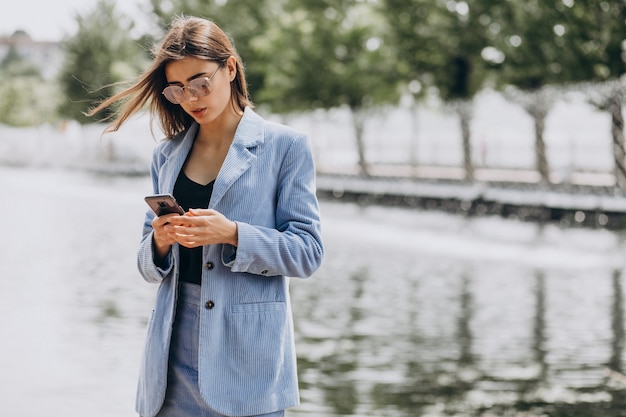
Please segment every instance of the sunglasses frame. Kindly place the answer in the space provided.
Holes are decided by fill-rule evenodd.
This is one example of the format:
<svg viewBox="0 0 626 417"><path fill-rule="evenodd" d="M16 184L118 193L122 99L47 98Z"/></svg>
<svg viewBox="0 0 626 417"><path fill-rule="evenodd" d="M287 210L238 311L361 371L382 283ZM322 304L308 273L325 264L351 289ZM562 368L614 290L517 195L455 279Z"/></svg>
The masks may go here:
<svg viewBox="0 0 626 417"><path fill-rule="evenodd" d="M212 80L222 66L221 65L208 77L202 77L191 80L188 84L183 86L171 85L167 86L162 92L167 100L174 104L180 104L189 99L187 93L193 95L195 98L209 96L212 91ZM208 86L206 95L203 91L205 81ZM195 88L194 83L199 86ZM176 97L181 96L180 100Z"/></svg>

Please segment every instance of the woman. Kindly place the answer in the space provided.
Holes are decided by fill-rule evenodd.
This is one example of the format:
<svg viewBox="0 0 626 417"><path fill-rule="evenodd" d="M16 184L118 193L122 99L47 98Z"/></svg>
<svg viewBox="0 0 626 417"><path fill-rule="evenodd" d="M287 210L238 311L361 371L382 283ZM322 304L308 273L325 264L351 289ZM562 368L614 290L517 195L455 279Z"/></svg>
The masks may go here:
<svg viewBox="0 0 626 417"><path fill-rule="evenodd" d="M305 136L284 126L266 121L252 110L241 60L225 33L211 21L188 17L175 19L168 33L156 50L153 64L133 86L107 100L91 111L92 115L114 103L121 102L116 121L106 130L114 131L147 103L153 116L157 116L167 137L154 151L151 170L154 193L172 193L187 213L156 217L150 210L146 215L138 257L138 268L146 281L160 284L148 331L137 396L137 410L142 417L198 416L284 416L284 410L299 403L288 277L309 277L320 265L323 256L318 203L315 194L315 173L311 152Z"/></svg>

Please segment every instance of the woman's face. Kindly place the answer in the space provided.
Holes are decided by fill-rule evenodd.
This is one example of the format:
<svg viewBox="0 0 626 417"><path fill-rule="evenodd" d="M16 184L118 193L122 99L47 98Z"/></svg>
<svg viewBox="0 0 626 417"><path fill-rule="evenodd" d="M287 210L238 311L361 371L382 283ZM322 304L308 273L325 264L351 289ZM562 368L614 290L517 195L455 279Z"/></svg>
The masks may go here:
<svg viewBox="0 0 626 417"><path fill-rule="evenodd" d="M180 60L168 63L165 68L165 74L169 86L183 87L184 92L183 99L179 104L198 124L205 124L213 122L220 118L227 111L232 111L231 100L231 87L230 83L236 75L236 60L232 56L221 68L219 63L192 57L186 57ZM187 87L191 81L210 77L212 89L207 96L198 96L190 92Z"/></svg>

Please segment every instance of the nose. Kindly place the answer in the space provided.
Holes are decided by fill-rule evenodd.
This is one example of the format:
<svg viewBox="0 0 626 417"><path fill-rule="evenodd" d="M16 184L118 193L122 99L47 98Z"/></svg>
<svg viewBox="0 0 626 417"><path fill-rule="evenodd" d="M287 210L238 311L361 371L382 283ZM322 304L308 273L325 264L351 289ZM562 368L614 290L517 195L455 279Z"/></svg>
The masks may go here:
<svg viewBox="0 0 626 417"><path fill-rule="evenodd" d="M185 88L184 95L184 101L193 102L194 102L198 101L199 97L197 95L190 91L186 89Z"/></svg>

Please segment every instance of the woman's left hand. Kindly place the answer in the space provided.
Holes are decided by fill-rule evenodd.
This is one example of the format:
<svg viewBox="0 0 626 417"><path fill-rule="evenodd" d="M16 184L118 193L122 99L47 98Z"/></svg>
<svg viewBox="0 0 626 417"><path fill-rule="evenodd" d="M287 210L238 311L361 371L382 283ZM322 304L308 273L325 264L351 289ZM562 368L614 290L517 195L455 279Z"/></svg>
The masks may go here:
<svg viewBox="0 0 626 417"><path fill-rule="evenodd" d="M191 209L183 216L177 217L170 222L174 229L176 241L181 245L188 248L200 247L204 245L225 243L237 246L238 241L237 236L237 223L228 219L222 214L217 211L210 209Z"/></svg>

